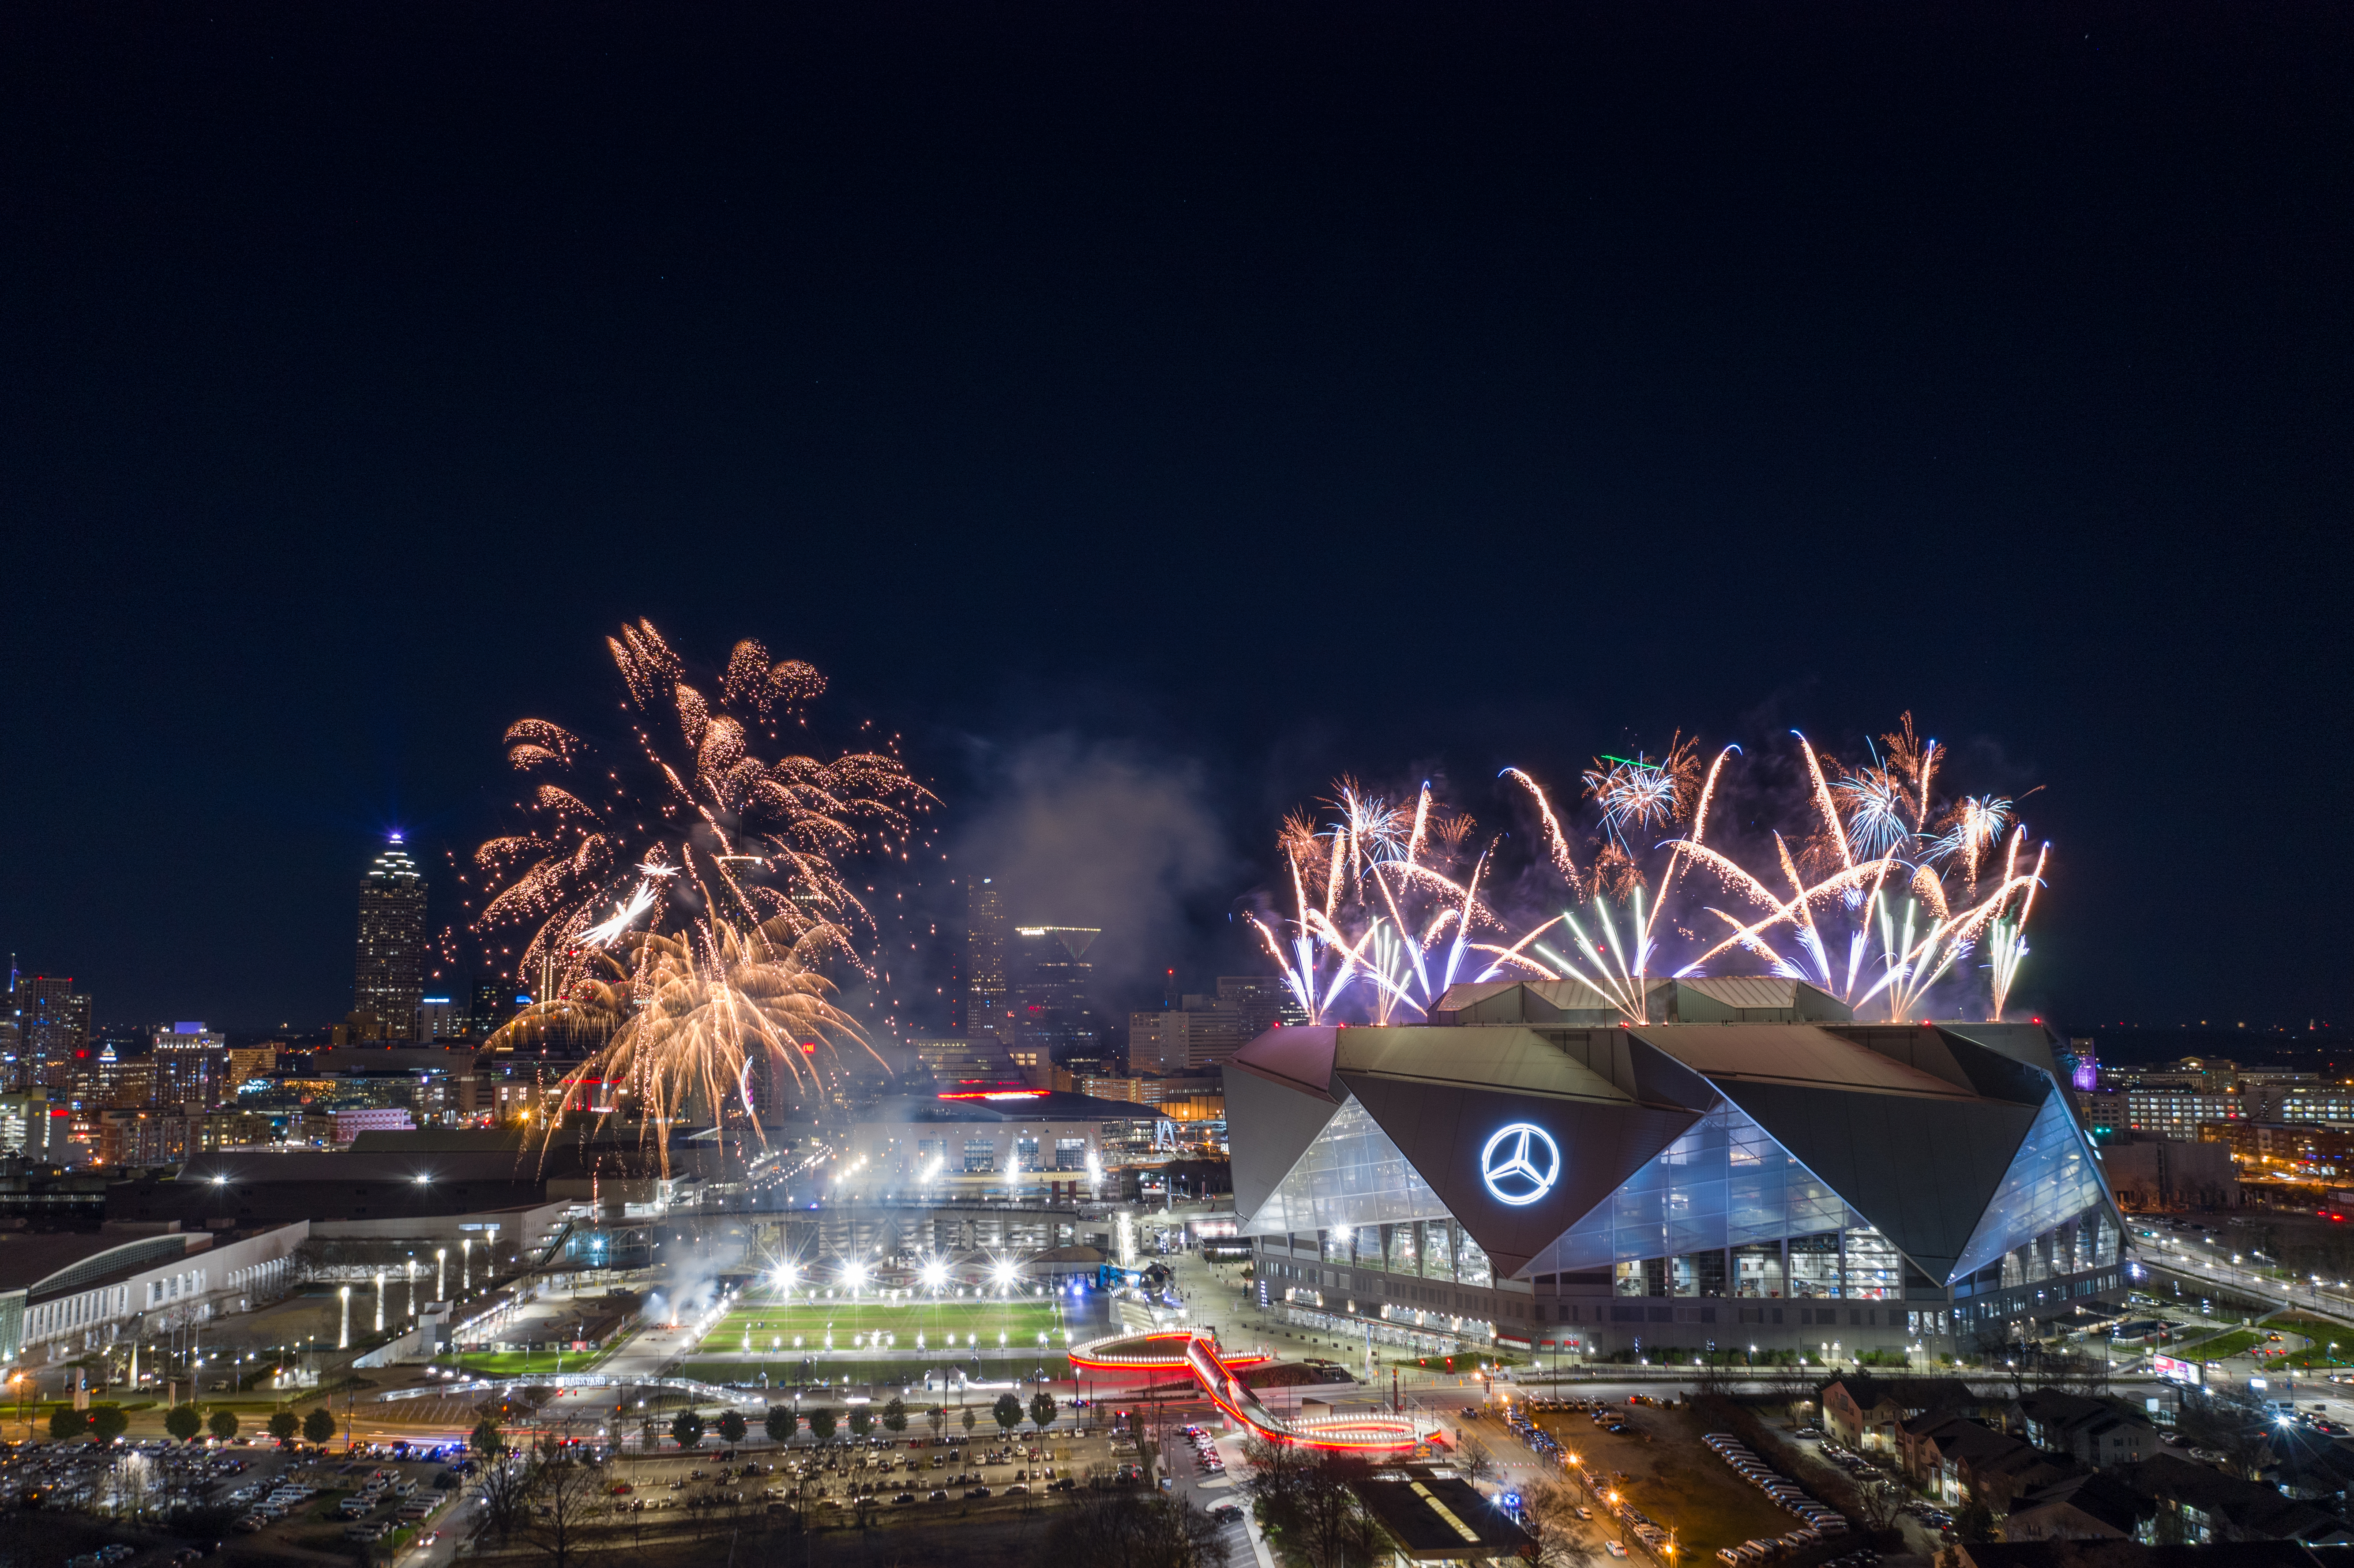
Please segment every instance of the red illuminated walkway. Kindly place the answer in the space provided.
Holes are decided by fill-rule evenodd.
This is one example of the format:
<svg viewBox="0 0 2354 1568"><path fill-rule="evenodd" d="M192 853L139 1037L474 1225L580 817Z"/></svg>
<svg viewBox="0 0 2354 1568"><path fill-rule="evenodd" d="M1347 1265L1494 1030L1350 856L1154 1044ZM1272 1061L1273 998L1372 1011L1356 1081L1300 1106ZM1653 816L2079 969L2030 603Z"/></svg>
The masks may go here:
<svg viewBox="0 0 2354 1568"><path fill-rule="evenodd" d="M1186 1330L1100 1339L1072 1349L1068 1356L1074 1366L1096 1372L1146 1372L1184 1370L1223 1413L1265 1440L1342 1450L1388 1453L1413 1447L1418 1440L1412 1421L1401 1416L1366 1414L1310 1418L1283 1417L1267 1407L1234 1373L1235 1369L1262 1364L1270 1359L1264 1353L1220 1356L1214 1339Z"/></svg>

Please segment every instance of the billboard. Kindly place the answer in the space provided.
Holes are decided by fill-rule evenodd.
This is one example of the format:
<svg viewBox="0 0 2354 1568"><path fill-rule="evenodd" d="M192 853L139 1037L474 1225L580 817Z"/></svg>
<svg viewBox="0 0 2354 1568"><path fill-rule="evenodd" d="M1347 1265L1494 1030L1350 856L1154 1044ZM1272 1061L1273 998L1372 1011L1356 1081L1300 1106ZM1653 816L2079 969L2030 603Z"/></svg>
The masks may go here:
<svg viewBox="0 0 2354 1568"><path fill-rule="evenodd" d="M2198 1362L2159 1354L2152 1357L2154 1373L2162 1380L2195 1386L2201 1384L2202 1370Z"/></svg>

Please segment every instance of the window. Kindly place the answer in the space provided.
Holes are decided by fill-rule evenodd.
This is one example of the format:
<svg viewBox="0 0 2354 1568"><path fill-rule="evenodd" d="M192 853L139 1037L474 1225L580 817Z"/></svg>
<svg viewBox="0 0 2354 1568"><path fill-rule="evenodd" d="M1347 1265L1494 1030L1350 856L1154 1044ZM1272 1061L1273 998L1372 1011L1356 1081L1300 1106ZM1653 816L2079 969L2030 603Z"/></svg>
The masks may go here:
<svg viewBox="0 0 2354 1568"><path fill-rule="evenodd" d="M993 1139L969 1139L965 1144L963 1168L967 1172L989 1172L994 1170L995 1146Z"/></svg>

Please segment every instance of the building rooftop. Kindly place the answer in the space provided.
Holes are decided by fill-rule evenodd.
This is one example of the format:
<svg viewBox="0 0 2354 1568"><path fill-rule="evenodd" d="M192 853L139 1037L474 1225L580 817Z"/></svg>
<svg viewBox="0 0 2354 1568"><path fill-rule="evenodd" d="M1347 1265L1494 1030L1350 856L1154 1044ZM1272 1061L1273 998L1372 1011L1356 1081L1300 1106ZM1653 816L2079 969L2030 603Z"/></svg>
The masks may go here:
<svg viewBox="0 0 2354 1568"><path fill-rule="evenodd" d="M1516 1558L1529 1542L1525 1532L1489 1499L1461 1479L1419 1477L1403 1480L1367 1480L1354 1483L1352 1489L1411 1560Z"/></svg>

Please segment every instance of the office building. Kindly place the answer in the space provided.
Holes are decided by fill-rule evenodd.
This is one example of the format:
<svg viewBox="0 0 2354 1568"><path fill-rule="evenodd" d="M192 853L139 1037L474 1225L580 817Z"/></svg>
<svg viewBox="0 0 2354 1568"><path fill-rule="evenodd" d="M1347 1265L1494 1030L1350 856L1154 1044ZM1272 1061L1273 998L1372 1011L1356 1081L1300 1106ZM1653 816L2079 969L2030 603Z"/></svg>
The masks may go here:
<svg viewBox="0 0 2354 1568"><path fill-rule="evenodd" d="M1012 1027L1009 1047L1038 1053L1050 1063L1060 1063L1074 1055L1092 1054L1098 1045L1100 1033L1089 995L1091 966L1085 956L1100 932L1097 928L1035 926L1014 928L1008 950L1009 996Z"/></svg>
<svg viewBox="0 0 2354 1568"><path fill-rule="evenodd" d="M513 1019L521 1007L528 1004L527 995L521 992L513 981L503 977L477 978L472 989L470 1014L472 1031L478 1036L486 1035Z"/></svg>
<svg viewBox="0 0 2354 1568"><path fill-rule="evenodd" d="M1183 994L1177 1009L1130 1013L1128 1062L1130 1071L1167 1075L1215 1071L1246 1042L1269 1029L1304 1017L1280 982L1256 977L1219 976L1215 994Z"/></svg>
<svg viewBox="0 0 2354 1568"><path fill-rule="evenodd" d="M472 1019L467 1004L451 997L425 996L419 1001L418 1037L419 1041L452 1041L464 1038L472 1030Z"/></svg>
<svg viewBox="0 0 2354 1568"><path fill-rule="evenodd" d="M156 1027L151 1057L154 1102L163 1106L208 1108L219 1105L234 1092L233 1063L223 1032L208 1030L202 1022L179 1022Z"/></svg>
<svg viewBox="0 0 2354 1568"><path fill-rule="evenodd" d="M427 954L427 892L425 880L395 834L363 878L358 901L358 927L352 1026L359 1038L390 1041L416 1039Z"/></svg>
<svg viewBox="0 0 2354 1568"><path fill-rule="evenodd" d="M962 977L961 1018L952 1017L951 1030L970 1039L992 1034L1004 1041L1012 1038L1007 969L1008 929L999 891L989 877L969 884L967 933Z"/></svg>
<svg viewBox="0 0 2354 1568"><path fill-rule="evenodd" d="M1589 1354L1740 1343L1812 1355L1923 1345L1934 1355L2002 1340L2022 1320L2050 1320L2122 1295L2120 1217L2091 1148L2070 1111L2041 1025L1858 1023L1836 999L1790 980L1716 977L1647 982L1644 1020L1631 1020L1575 980L1453 986L1425 1027L1289 1027L1265 1033L1235 1055L1225 1073L1237 1213L1257 1245L1261 1304L1303 1325L1424 1350L1495 1342Z"/></svg>
<svg viewBox="0 0 2354 1568"><path fill-rule="evenodd" d="M71 977L35 976L18 979L16 999L20 1033L21 1071L17 1086L72 1090L77 1064L85 1061L90 1049L91 1000L89 994L76 991Z"/></svg>

